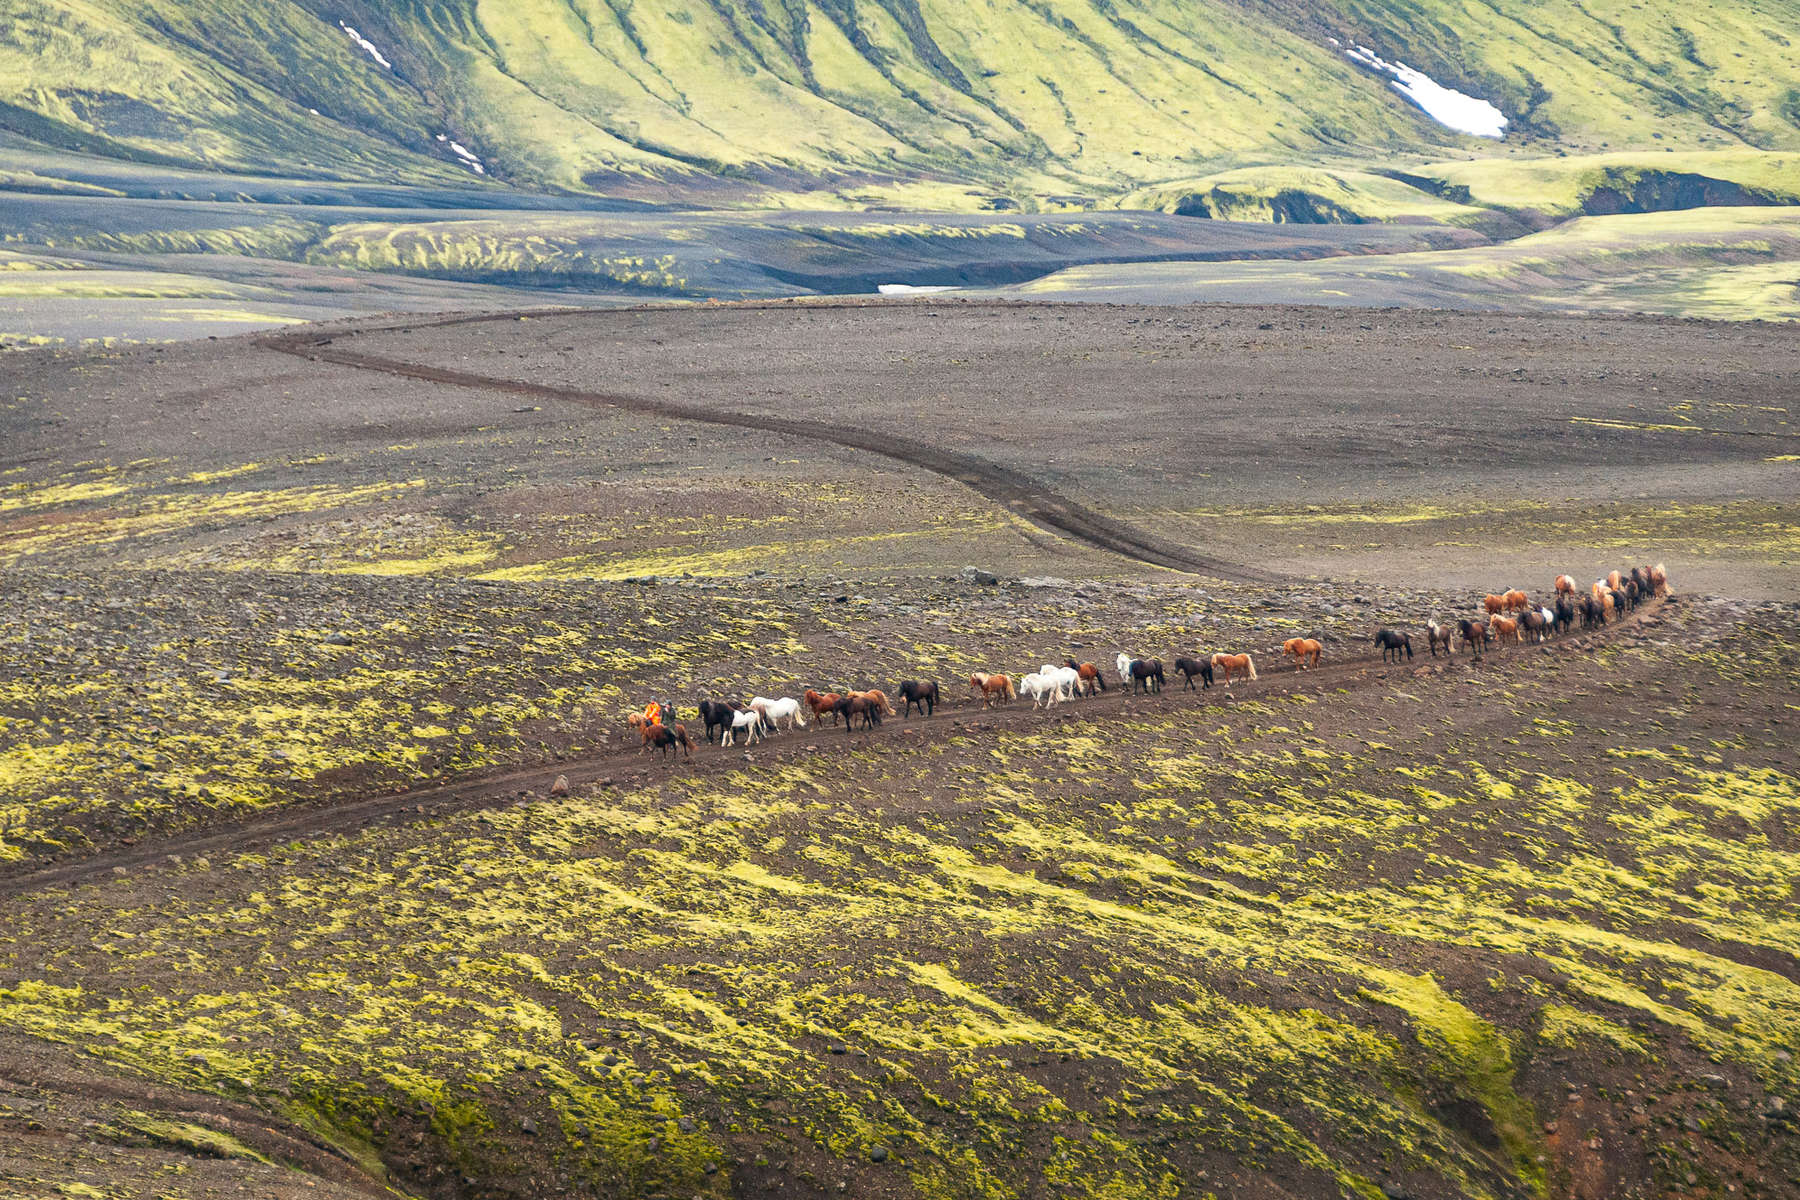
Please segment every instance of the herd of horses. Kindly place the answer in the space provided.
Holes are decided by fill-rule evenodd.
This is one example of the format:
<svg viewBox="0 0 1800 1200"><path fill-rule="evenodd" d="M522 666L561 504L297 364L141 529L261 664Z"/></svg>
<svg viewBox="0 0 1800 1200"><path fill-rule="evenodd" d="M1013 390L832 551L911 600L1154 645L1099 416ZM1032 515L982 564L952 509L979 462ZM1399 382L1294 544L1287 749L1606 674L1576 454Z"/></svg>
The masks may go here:
<svg viewBox="0 0 1800 1200"><path fill-rule="evenodd" d="M1450 622L1429 621L1426 633L1432 657L1462 648L1476 654L1496 641L1540 642L1573 629L1578 619L1583 629L1598 628L1652 597L1668 595L1667 573L1662 564L1612 571L1581 596L1571 575L1557 576L1550 604L1538 604L1521 588L1484 596L1482 615ZM753 696L748 702L706 699L697 706L708 743L753 745L766 735L807 726L807 713L819 725L828 717L848 732L879 727L883 718L901 714L882 690L821 692L808 688L800 699ZM1026 697L1039 709L1107 691L1106 675L1096 663L1067 658L1062 665L1048 664L1017 678L1005 673L974 672L966 682L984 710ZM1172 664L1189 689L1212 687L1221 673L1227 686L1237 677L1259 679L1251 654L1219 652L1206 657L1176 657ZM641 753L650 749L692 756L694 745L685 725L660 719L673 706L655 705L627 719L642 737ZM1139 659L1121 652L1113 664L1119 684L1134 693L1160 693L1167 679L1162 659ZM896 688L905 715L933 716L942 696L937 681L907 679ZM1321 665L1324 647L1318 639L1295 637L1283 642L1283 655L1302 671ZM1385 627L1373 636L1384 663L1413 658L1411 634Z"/></svg>

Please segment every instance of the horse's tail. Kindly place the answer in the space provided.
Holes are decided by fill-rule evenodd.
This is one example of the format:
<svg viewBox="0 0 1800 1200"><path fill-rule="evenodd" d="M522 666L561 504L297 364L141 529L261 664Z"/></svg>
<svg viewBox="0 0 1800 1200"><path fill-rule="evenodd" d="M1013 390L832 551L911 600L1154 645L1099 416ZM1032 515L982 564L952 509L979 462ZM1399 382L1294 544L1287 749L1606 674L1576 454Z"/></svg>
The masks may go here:
<svg viewBox="0 0 1800 1200"><path fill-rule="evenodd" d="M1104 671L1096 670L1095 678L1099 686L1099 690L1103 693L1107 691L1107 685L1105 681Z"/></svg>
<svg viewBox="0 0 1800 1200"><path fill-rule="evenodd" d="M1245 658L1249 673L1249 678L1254 681L1258 679L1256 668L1252 657L1246 653Z"/></svg>
<svg viewBox="0 0 1800 1200"><path fill-rule="evenodd" d="M1009 675L1003 677L1005 682L1004 694L1009 701L1017 698L1017 691L1014 679Z"/></svg>

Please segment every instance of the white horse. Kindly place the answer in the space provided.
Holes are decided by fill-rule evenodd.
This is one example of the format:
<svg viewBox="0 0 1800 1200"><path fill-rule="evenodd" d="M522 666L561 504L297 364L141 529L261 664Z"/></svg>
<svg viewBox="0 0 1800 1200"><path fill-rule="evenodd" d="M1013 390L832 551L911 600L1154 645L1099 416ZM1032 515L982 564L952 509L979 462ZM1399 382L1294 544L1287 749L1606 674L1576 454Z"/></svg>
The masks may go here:
<svg viewBox="0 0 1800 1200"><path fill-rule="evenodd" d="M1020 695L1032 697L1034 709L1040 706L1053 707L1061 695L1061 690L1055 680L1043 674L1034 672L1023 677L1018 684L1018 691Z"/></svg>
<svg viewBox="0 0 1800 1200"><path fill-rule="evenodd" d="M1040 669L1039 673L1049 678L1056 684L1061 700L1072 701L1078 693L1080 686L1080 675L1078 670L1064 666L1045 664Z"/></svg>
<svg viewBox="0 0 1800 1200"><path fill-rule="evenodd" d="M806 725L799 700L788 697L772 699L758 696L751 699L749 707L763 712L765 723L770 730L779 730L781 721L787 721L790 730L796 727L804 729Z"/></svg>
<svg viewBox="0 0 1800 1200"><path fill-rule="evenodd" d="M1116 662L1120 682L1127 685L1131 684L1130 667L1134 659L1126 653L1119 653Z"/></svg>
<svg viewBox="0 0 1800 1200"><path fill-rule="evenodd" d="M736 732L740 730L746 731L746 745L754 745L761 735L761 730L764 715L752 706L732 713L732 719L722 738L722 745L728 747L734 745Z"/></svg>

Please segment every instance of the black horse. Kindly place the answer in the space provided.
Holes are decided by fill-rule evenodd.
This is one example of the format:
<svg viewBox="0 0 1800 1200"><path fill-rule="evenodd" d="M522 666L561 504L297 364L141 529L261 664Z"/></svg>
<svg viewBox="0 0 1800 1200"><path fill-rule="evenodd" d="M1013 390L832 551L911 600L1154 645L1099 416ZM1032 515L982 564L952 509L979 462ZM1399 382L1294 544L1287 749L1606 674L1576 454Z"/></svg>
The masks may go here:
<svg viewBox="0 0 1800 1200"><path fill-rule="evenodd" d="M916 706L922 715L930 716L935 714L935 707L939 699L939 685L934 681L906 680L899 685L898 692L904 703L903 718L909 717L912 709Z"/></svg>
<svg viewBox="0 0 1800 1200"><path fill-rule="evenodd" d="M1565 595L1556 601L1553 614L1553 631L1557 633L1564 633L1569 631L1573 628L1576 616L1576 608L1574 602Z"/></svg>
<svg viewBox="0 0 1800 1200"><path fill-rule="evenodd" d="M1147 694L1152 691L1160 692L1165 681L1164 666L1159 658L1149 660L1131 660L1128 670L1134 693L1141 689Z"/></svg>
<svg viewBox="0 0 1800 1200"><path fill-rule="evenodd" d="M705 726L705 735L708 743L713 743L715 729L722 731L730 726L734 712L741 711L742 706L734 701L724 701L704 700L699 703L699 711Z"/></svg>
<svg viewBox="0 0 1800 1200"><path fill-rule="evenodd" d="M1194 679L1197 675L1202 679L1203 687L1210 688L1214 682L1214 673L1210 661L1186 657L1178 657L1174 662L1174 669L1185 676L1187 689L1194 690Z"/></svg>
<svg viewBox="0 0 1800 1200"><path fill-rule="evenodd" d="M1409 661L1413 656L1409 634L1389 629L1382 629L1374 637L1374 644L1382 649L1384 663L1388 662L1391 654L1393 661L1398 662L1403 651Z"/></svg>

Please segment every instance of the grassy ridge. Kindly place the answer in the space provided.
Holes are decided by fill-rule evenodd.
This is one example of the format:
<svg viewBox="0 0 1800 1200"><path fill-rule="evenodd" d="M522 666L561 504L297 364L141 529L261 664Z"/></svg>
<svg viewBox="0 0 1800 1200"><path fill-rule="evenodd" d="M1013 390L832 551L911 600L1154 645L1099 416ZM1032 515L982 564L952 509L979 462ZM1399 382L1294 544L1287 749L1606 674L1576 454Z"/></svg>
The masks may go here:
<svg viewBox="0 0 1800 1200"><path fill-rule="evenodd" d="M1789 0L1716 5L1698 12L1669 0L1610 6L1328 0L1282 7L1168 0L987 0L974 6L948 0L813 0L776 6L741 0L683 0L627 7L562 0L412 0L402 5L101 0L59 5L23 0L0 37L0 126L40 142L114 156L312 177L480 184L440 135L461 140L500 177L531 188L785 204L822 192L930 198L935 206L1046 205L1069 193L1099 198L1250 161L1377 151L1439 152L1460 142L1327 43L1340 33L1499 103L1526 138L1584 151L1639 146L1794 148L1800 100L1787 34L1800 30L1800 8ZM393 65L384 69L337 26L349 20Z"/></svg>

